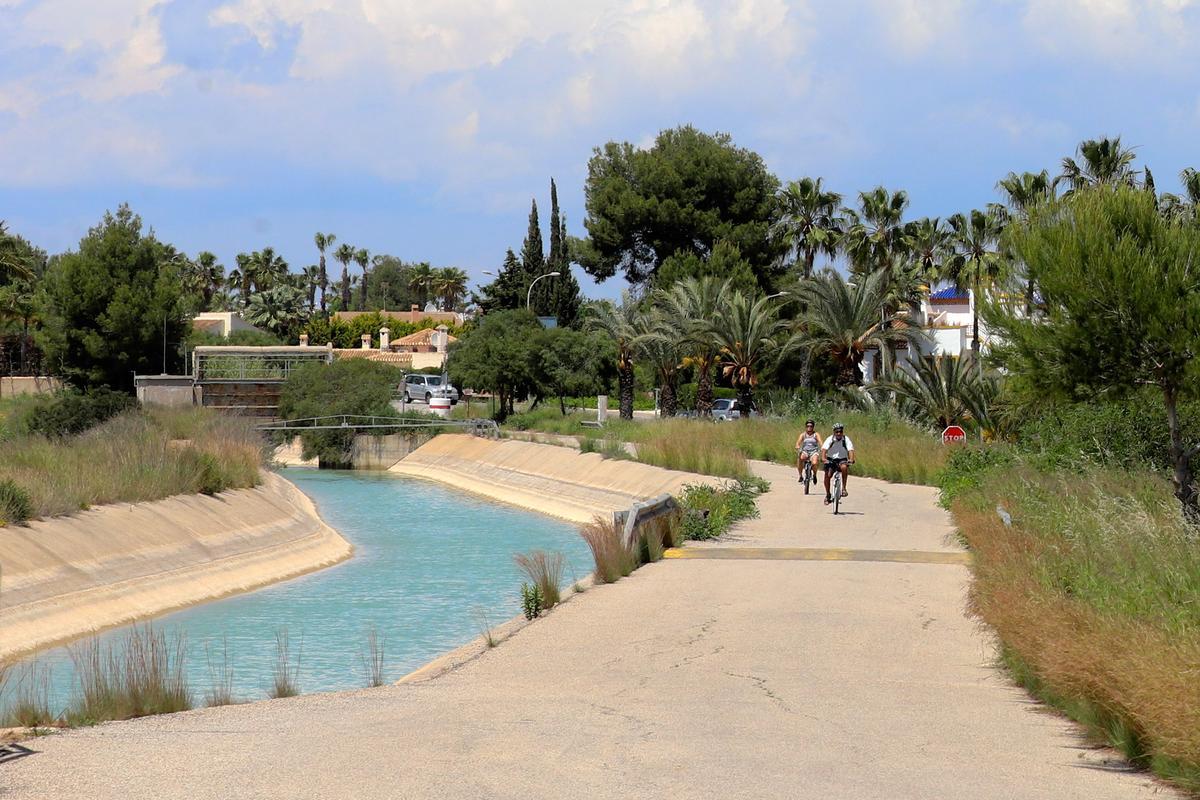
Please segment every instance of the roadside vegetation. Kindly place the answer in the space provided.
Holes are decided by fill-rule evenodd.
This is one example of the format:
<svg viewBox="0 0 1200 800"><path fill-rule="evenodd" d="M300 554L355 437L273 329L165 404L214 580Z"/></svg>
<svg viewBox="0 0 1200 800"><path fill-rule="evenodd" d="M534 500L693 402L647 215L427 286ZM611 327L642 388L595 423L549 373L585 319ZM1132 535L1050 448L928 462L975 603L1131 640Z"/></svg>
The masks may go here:
<svg viewBox="0 0 1200 800"><path fill-rule="evenodd" d="M35 518L61 516L106 503L151 501L179 494L214 494L227 489L256 486L264 456L261 437L248 422L216 416L202 409L136 409L128 402L113 403L106 395L93 402L85 396L65 393L8 406L0 446L0 521L11 525ZM81 417L95 425L76 432ZM78 413L66 413L63 409L77 409Z"/></svg>

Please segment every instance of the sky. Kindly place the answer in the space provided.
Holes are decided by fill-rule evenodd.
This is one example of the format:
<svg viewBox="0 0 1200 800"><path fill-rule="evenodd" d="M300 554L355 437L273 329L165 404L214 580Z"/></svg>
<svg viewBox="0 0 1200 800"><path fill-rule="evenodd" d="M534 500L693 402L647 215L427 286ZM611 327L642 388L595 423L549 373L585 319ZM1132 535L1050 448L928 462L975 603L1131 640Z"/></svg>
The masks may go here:
<svg viewBox="0 0 1200 800"><path fill-rule="evenodd" d="M584 235L584 184L592 149L612 139L647 146L659 130L685 124L731 134L736 144L759 152L781 181L816 175L848 198L877 185L909 192L911 216L947 215L996 201L995 182L1010 171L1055 169L1083 138L1120 135L1153 170L1160 190L1175 190L1179 170L1200 164L1200 0L337 0L0 0L0 220L51 253L73 248L106 211L126 201L160 237L192 255L207 248L232 267L236 253L272 245L296 270L317 260L312 234L321 230L369 251L463 268L478 282L522 242L531 198L548 214L550 177L556 179L570 234ZM587 295L616 297L623 286L619 277L597 286L580 276Z"/></svg>

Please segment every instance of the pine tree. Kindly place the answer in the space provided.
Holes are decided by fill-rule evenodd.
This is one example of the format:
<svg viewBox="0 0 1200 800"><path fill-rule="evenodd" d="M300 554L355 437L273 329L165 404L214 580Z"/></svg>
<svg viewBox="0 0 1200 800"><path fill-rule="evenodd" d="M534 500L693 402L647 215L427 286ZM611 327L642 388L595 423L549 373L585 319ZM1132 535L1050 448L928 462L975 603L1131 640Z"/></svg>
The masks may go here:
<svg viewBox="0 0 1200 800"><path fill-rule="evenodd" d="M476 296L476 301L485 312L524 307L526 284L523 266L511 248L506 251L503 264L495 280L491 283L481 287L481 293Z"/></svg>

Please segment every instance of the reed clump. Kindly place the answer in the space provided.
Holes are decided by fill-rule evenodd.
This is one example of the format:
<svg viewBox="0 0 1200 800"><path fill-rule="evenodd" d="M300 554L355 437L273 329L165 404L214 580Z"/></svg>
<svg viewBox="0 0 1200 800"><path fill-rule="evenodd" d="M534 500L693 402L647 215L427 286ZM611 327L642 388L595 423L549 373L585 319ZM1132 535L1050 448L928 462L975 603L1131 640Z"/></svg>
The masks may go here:
<svg viewBox="0 0 1200 800"><path fill-rule="evenodd" d="M269 698L276 699L296 696L300 692L298 679L302 652L302 641L297 649L294 661L291 656L291 641L287 628L281 628L276 631L276 661L273 682L268 692Z"/></svg>
<svg viewBox="0 0 1200 800"><path fill-rule="evenodd" d="M528 579L531 585L538 589L540 599L538 611L550 609L561 601L560 588L562 584L565 560L561 552L550 553L542 550L536 550L529 553L514 555L514 560L518 568Z"/></svg>
<svg viewBox="0 0 1200 800"><path fill-rule="evenodd" d="M78 680L77 693L65 716L69 725L80 725L188 710L194 706L184 670L185 638L180 632L169 636L149 625L131 627L120 642L104 644L96 637L71 647L71 654Z"/></svg>
<svg viewBox="0 0 1200 800"><path fill-rule="evenodd" d="M379 687L385 684L384 665L384 642L379 636L377 629L373 624L367 629L365 650L360 653L360 661L366 686L370 688Z"/></svg>
<svg viewBox="0 0 1200 800"><path fill-rule="evenodd" d="M617 524L613 519L597 516L593 521L582 526L580 531L592 554L595 567L594 578L597 583L612 583L630 574L637 566L637 555L628 548L623 540L623 527Z"/></svg>

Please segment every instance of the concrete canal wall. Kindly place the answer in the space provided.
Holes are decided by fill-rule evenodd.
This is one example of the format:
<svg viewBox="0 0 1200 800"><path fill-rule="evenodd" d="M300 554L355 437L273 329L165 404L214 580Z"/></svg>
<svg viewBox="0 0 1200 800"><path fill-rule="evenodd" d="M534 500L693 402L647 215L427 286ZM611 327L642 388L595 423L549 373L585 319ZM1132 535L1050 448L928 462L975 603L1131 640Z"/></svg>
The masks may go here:
<svg viewBox="0 0 1200 800"><path fill-rule="evenodd" d="M353 547L320 519L314 504L288 481L268 473L258 488L226 492L216 496L180 496L149 503L109 505L66 517L0 529L0 660L100 630L273 583L338 563L351 555Z"/></svg>
<svg viewBox="0 0 1200 800"><path fill-rule="evenodd" d="M589 522L596 516L628 509L634 502L664 493L678 494L687 483L721 484L718 479L622 460L606 459L596 453L582 453L570 448L522 441L486 439L465 434L442 434L418 448L389 469L394 473L429 479L497 500L576 522Z"/></svg>

